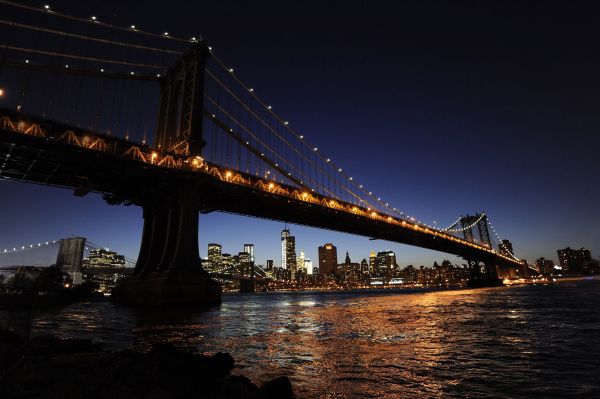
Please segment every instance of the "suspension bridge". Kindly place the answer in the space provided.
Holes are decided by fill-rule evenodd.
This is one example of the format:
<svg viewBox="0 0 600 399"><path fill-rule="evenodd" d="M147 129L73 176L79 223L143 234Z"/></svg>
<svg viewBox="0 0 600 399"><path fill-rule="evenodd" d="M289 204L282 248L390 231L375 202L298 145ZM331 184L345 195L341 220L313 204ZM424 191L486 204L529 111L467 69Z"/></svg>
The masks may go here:
<svg viewBox="0 0 600 399"><path fill-rule="evenodd" d="M115 26L98 15L72 16L48 6L37 7L1 0L0 29L0 178L71 189L77 197L99 192L108 204L136 205L143 209L144 225L141 246L133 277L119 286L119 297L122 302L148 304L220 301L220 288L202 270L198 252L198 214L220 211L328 229L427 248L459 256L468 261L473 286L497 282L496 267L517 267L521 262L501 244L485 213L462 217L444 230L427 224L386 202L320 150L313 140L301 133L252 87L200 37L181 38L166 32L149 32L136 25Z"/></svg>

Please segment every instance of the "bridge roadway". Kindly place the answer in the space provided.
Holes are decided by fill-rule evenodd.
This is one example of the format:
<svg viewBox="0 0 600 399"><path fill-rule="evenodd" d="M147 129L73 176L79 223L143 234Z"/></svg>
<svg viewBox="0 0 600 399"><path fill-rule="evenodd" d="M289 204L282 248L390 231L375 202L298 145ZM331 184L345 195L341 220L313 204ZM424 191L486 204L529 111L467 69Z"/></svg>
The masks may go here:
<svg viewBox="0 0 600 399"><path fill-rule="evenodd" d="M176 162L186 165L186 161L173 159L160 165L158 152L149 147L106 135L92 134L73 127L0 110L0 116L9 117L17 131L0 122L0 178L74 189L76 195L84 195L89 192L100 192L109 203L141 204L147 196L182 185L193 187L198 195L196 200L201 213L220 211L316 227L417 246L460 256L467 259L507 266L517 266L519 262L490 249L443 232L400 219L378 214L366 208L315 195L300 189L261 179L251 175L192 160L187 162L188 167L176 167ZM25 133L35 122L44 134ZM100 146L93 146L98 138L105 142ZM66 131L74 132L71 136L63 136ZM74 143L74 138L78 138L81 144ZM141 161L141 155L149 162Z"/></svg>

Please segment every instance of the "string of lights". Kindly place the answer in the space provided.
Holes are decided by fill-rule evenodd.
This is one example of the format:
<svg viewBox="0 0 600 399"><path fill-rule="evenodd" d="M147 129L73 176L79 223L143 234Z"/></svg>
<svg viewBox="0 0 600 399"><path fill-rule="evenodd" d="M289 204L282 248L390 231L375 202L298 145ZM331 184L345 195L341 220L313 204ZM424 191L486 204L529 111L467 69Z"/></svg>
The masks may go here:
<svg viewBox="0 0 600 399"><path fill-rule="evenodd" d="M59 240L55 240L51 241L42 242L35 244L31 244L14 247L12 249L8 248L4 249L5 250L0 251L0 255L3 254L12 254L31 250L50 246L55 244L60 241Z"/></svg>
<svg viewBox="0 0 600 399"><path fill-rule="evenodd" d="M453 229L448 228L440 231L449 232L462 232L470 229L477 225L486 215L483 212L478 219L471 224L467 226L461 228ZM459 223L461 219L460 217L457 222L455 224Z"/></svg>
<svg viewBox="0 0 600 399"><path fill-rule="evenodd" d="M514 259L518 261L521 261L516 256L509 251L503 243L503 241L496 231L492 224L489 220L489 217L488 220L488 224L492 230L492 231L498 240L499 246L500 247L504 248L504 252L510 256Z"/></svg>
<svg viewBox="0 0 600 399"><path fill-rule="evenodd" d="M141 35L158 38L166 39L178 42L196 42L197 38L193 37L190 39L183 39L172 36L167 32L160 34L150 32L141 30L135 25L131 25L128 27L119 26L100 21L96 15L93 15L88 18L83 18L61 13L55 10L48 4L46 4L41 8L26 5L12 1L0 0L0 4L2 4L35 12L39 12L83 23L99 24L107 28L123 31L131 31Z"/></svg>

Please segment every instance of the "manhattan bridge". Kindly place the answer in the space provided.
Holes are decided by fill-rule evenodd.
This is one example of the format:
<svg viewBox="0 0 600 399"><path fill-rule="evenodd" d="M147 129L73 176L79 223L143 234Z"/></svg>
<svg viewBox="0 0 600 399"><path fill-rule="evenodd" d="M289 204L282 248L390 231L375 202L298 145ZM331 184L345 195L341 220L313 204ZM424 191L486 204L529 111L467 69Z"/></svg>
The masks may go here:
<svg viewBox="0 0 600 399"><path fill-rule="evenodd" d="M219 211L317 227L426 248L460 256L468 262L471 282L474 286L497 282L496 268L519 267L520 261L503 244L484 212L460 217L446 229L427 225L381 199L334 160L326 156L312 139L303 135L229 65L200 37L181 38L166 32L149 32L135 25L117 26L95 15L73 16L47 6L37 7L0 0L0 178L69 189L78 197L97 192L110 205L134 205L143 208L144 224L140 250L132 277L118 286L117 296L125 303L151 304L219 301L221 288L202 270L198 247L199 214Z"/></svg>

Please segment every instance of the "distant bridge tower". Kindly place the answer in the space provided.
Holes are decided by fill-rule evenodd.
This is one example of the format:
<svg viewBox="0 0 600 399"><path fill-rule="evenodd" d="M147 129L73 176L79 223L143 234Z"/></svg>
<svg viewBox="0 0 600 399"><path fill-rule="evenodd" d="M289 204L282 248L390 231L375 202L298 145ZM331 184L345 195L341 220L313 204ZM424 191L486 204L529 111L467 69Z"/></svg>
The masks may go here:
<svg viewBox="0 0 600 399"><path fill-rule="evenodd" d="M469 241L473 242L477 240L480 244L485 245L491 248L492 247L489 232L488 221L486 215L478 213L472 216L468 215L460 218L460 222L463 229L464 238ZM473 233L473 227L477 226L478 238L476 239Z"/></svg>
<svg viewBox="0 0 600 399"><path fill-rule="evenodd" d="M205 70L207 59L211 55L205 42L201 41L192 46L191 50L180 58L176 62L161 79L161 91L155 145L163 151L188 156L196 156L201 154L201 150L205 145L202 128Z"/></svg>
<svg viewBox="0 0 600 399"><path fill-rule="evenodd" d="M64 272L68 273L72 280L72 285L78 285L82 283L82 276L81 269L83 254L85 246L86 238L80 237L69 238L60 240L59 249L56 262L56 266L58 267Z"/></svg>

